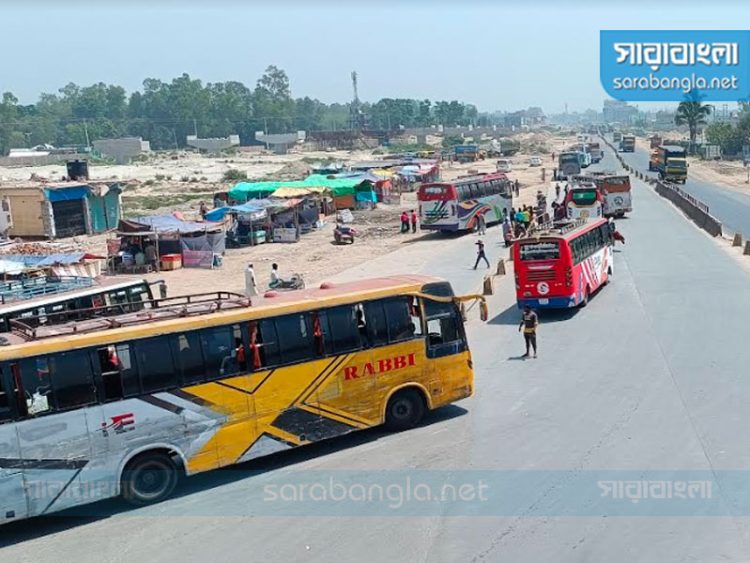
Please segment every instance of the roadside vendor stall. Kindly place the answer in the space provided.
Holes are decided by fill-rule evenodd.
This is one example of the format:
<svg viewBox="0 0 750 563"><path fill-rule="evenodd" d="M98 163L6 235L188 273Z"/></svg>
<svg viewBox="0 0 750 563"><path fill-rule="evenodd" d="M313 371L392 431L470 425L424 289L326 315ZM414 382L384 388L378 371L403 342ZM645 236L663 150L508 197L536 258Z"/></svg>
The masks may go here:
<svg viewBox="0 0 750 563"><path fill-rule="evenodd" d="M129 220L121 220L116 235L121 238L119 253L123 256L122 262L127 264L126 254L131 254L135 266L151 266L159 269L167 262L174 261L174 255L180 255L182 267L214 268L221 265L221 256L225 253L226 235L223 223L185 221L169 215L139 217ZM156 250L146 251L152 240ZM149 260L148 255L155 255L155 260Z"/></svg>

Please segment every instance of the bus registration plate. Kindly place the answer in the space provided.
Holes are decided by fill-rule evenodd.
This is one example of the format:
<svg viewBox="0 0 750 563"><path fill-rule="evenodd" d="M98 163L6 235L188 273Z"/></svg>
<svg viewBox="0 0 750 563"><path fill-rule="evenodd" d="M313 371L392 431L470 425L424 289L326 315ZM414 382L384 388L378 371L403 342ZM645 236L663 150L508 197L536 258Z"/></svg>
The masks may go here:
<svg viewBox="0 0 750 563"><path fill-rule="evenodd" d="M541 298L538 301L540 306L541 305L548 305L549 303L549 299L547 298Z"/></svg>

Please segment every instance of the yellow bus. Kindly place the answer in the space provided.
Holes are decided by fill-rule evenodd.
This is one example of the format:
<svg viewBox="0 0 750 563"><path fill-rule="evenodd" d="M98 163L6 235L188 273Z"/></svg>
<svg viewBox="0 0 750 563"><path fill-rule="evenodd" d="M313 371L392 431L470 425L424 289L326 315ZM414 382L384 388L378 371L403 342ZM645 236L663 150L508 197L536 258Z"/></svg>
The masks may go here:
<svg viewBox="0 0 750 563"><path fill-rule="evenodd" d="M181 475L190 475L381 424L400 431L418 424L424 412L470 396L473 391L472 363L462 319L462 302L479 296L455 297L449 282L425 276L400 276L337 284L323 284L318 288L263 296L250 302L240 295L225 293L212 299L205 296L140 311L49 326L14 324L14 332L0 337L0 513L4 522L47 513L118 495L137 505L156 502L170 495Z"/></svg>

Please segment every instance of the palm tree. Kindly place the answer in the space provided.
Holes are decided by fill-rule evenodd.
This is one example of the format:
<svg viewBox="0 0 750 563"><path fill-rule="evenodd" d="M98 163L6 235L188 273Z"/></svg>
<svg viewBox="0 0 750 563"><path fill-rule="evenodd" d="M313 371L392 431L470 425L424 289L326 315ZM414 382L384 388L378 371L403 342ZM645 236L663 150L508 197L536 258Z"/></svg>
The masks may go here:
<svg viewBox="0 0 750 563"><path fill-rule="evenodd" d="M688 125L691 144L692 146L695 142L698 126L703 125L707 123L706 118L711 112L711 106L701 103L701 98L696 95L688 97L687 95L685 100L679 103L675 117L675 123L678 125Z"/></svg>

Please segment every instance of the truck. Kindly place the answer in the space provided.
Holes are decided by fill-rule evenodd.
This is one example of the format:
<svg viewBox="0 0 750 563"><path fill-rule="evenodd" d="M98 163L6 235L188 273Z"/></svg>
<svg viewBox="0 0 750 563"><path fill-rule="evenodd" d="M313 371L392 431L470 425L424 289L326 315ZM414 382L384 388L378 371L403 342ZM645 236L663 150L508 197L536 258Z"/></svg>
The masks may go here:
<svg viewBox="0 0 750 563"><path fill-rule="evenodd" d="M656 149L655 162L655 168L659 175L660 179L664 181L677 182L684 184L687 178L687 167L686 152L685 148L675 145L662 145Z"/></svg>
<svg viewBox="0 0 750 563"><path fill-rule="evenodd" d="M623 135L620 144L620 152L635 152L635 136L631 135Z"/></svg>
<svg viewBox="0 0 750 563"><path fill-rule="evenodd" d="M663 140L661 136L657 134L653 134L649 139L650 143L650 147L651 149L655 149L662 145Z"/></svg>
<svg viewBox="0 0 750 563"><path fill-rule="evenodd" d="M622 139L622 134L619 132L613 132L613 142L616 143L620 143L620 142Z"/></svg>
<svg viewBox="0 0 750 563"><path fill-rule="evenodd" d="M479 158L479 146L474 144L467 144L463 145L458 145L454 146L454 154L457 161L462 162L476 162Z"/></svg>
<svg viewBox="0 0 750 563"><path fill-rule="evenodd" d="M566 151L560 153L558 156L558 164L556 180L561 180L571 176L580 174L581 170L579 157L579 153L574 151Z"/></svg>
<svg viewBox="0 0 750 563"><path fill-rule="evenodd" d="M603 158L603 152L598 142L590 142L588 145L592 163L596 163L600 162Z"/></svg>

